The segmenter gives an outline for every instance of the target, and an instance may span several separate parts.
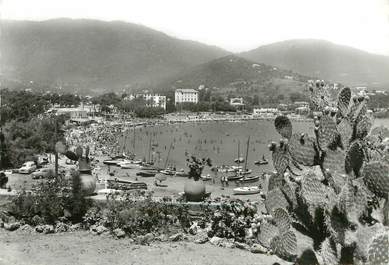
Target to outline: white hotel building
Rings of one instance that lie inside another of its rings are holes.
[[[198,91],[197,91],[193,89],[176,89],[175,92],[175,104],[186,103],[186,102],[193,103],[197,104],[198,102]]]

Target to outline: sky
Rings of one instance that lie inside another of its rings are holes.
[[[216,0],[46,0],[0,0],[2,3],[0,12],[3,19],[30,20],[43,20],[62,17],[75,18],[88,18],[108,21],[117,20],[140,24],[166,33],[177,38],[194,40],[211,45],[215,45],[233,52],[239,52],[249,50],[262,45],[284,40],[304,38],[323,39],[339,44],[350,46],[373,53],[389,55],[389,0]]]

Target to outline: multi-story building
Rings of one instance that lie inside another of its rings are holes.
[[[193,89],[176,89],[175,94],[175,104],[186,103],[186,102],[198,104],[198,91]]]
[[[160,107],[166,110],[166,96],[162,96],[157,94],[137,94],[135,95],[130,95],[125,98],[127,100],[132,100],[136,98],[142,97],[146,102],[146,105],[149,107]]]

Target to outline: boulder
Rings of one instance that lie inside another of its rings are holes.
[[[5,229],[9,231],[14,231],[20,228],[20,223],[18,222],[14,222],[10,223],[5,223],[4,225],[4,229]]]
[[[182,240],[184,236],[183,235],[182,233],[178,233],[176,234],[175,234],[169,237],[169,240],[174,242]]]
[[[209,241],[212,245],[219,246],[220,246],[221,242],[222,243],[223,240],[224,239],[216,236],[213,236]]]
[[[124,238],[126,234],[122,229],[118,228],[114,230],[113,231],[114,235],[118,238]]]
[[[238,242],[234,242],[235,247],[241,249],[248,250],[250,248],[246,243]]]
[[[250,247],[250,252],[254,253],[265,254],[268,252],[268,249],[264,247],[260,244],[253,244],[251,248]]]
[[[68,225],[62,222],[58,222],[55,227],[55,232],[57,233],[64,232],[68,231],[69,227]]]

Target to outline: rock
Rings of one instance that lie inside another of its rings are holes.
[[[250,252],[255,253],[265,254],[268,253],[268,249],[259,244],[253,244],[251,248],[250,247]]]
[[[169,241],[169,237],[165,234],[161,234],[163,235],[158,236],[156,239],[162,242],[166,242]]]
[[[8,230],[9,231],[14,231],[18,229],[19,229],[20,225],[20,223],[18,222],[14,222],[10,223],[5,223],[4,225],[4,229]]]
[[[179,233],[175,234],[169,237],[169,240],[175,242],[183,239],[183,235],[182,233]]]
[[[50,233],[54,233],[55,231],[54,226],[52,225],[39,225],[35,227],[35,231],[39,233],[50,234]]]
[[[114,230],[113,231],[114,235],[118,238],[124,238],[126,234],[122,229],[118,228]]]
[[[44,228],[43,225],[39,225],[35,227],[35,231],[39,233],[43,233]]]
[[[144,235],[144,240],[147,242],[145,243],[150,243],[154,241],[155,237],[152,233],[147,233],[149,234]]]
[[[234,242],[234,244],[236,248],[248,250],[250,248],[246,243],[238,242]]]
[[[34,230],[34,228],[27,224],[26,224],[22,226],[21,225],[20,230],[27,232],[33,232]]]
[[[223,240],[224,239],[219,237],[215,236],[213,237],[208,241],[213,245],[218,246],[219,246]]]
[[[69,227],[68,225],[62,222],[58,222],[56,225],[55,230],[56,233],[64,232],[68,231]]]
[[[199,235],[196,237],[194,242],[197,244],[203,244],[209,241],[209,239],[207,235],[206,234],[203,234]]]
[[[108,230],[105,226],[101,225],[92,225],[89,230],[94,234],[97,235],[101,235],[103,233],[108,231]]]
[[[72,225],[69,227],[69,231],[76,231],[81,229],[82,227],[83,226],[79,223]]]
[[[55,231],[54,226],[52,225],[45,225],[44,228],[43,233],[46,234],[54,233]]]
[[[196,223],[192,224],[192,225],[189,229],[189,233],[192,235],[196,235],[198,231],[198,227]]]
[[[0,228],[3,228],[4,227],[4,223],[2,219],[0,219]]]

